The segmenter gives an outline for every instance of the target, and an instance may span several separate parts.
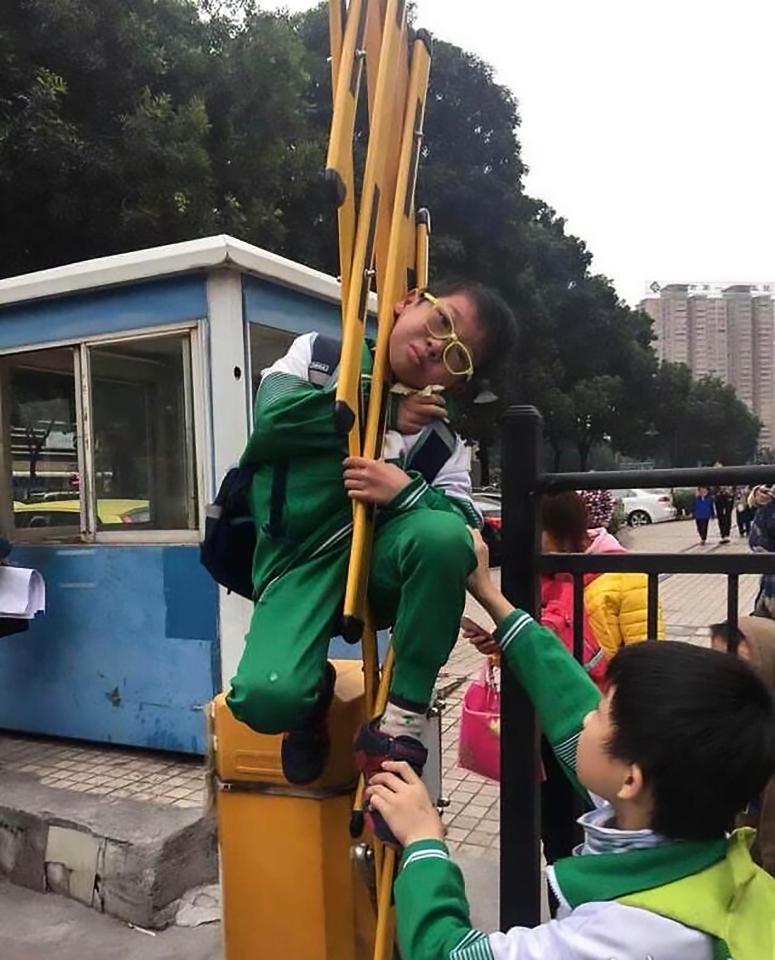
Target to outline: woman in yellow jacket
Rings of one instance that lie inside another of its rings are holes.
[[[648,578],[644,573],[610,573],[585,576],[584,605],[590,627],[606,657],[612,658],[621,646],[648,639]],[[627,552],[614,536],[603,529],[588,529],[587,508],[582,498],[575,491],[545,497],[542,502],[543,549],[544,553],[623,553]],[[660,606],[657,639],[664,637],[663,617]]]

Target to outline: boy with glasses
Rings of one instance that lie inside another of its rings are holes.
[[[502,298],[478,283],[439,284],[431,291],[413,291],[397,304],[389,351],[392,383],[383,459],[347,458],[345,442],[333,429],[336,374],[320,377],[338,361],[323,363],[317,355],[320,337],[314,333],[297,338],[285,356],[264,371],[256,398],[254,429],[240,463],[256,466],[250,500],[259,538],[253,566],[255,608],[242,658],[227,701],[236,717],[262,733],[285,733],[282,755],[285,775],[292,783],[310,783],[322,774],[328,746],[325,717],[333,693],[334,673],[326,658],[330,638],[338,633],[352,525],[352,499],[376,506],[379,513],[372,556],[369,598],[379,627],[392,626],[396,660],[389,704],[380,722],[363,730],[356,748],[364,767],[396,753],[423,766],[426,713],[438,670],[446,661],[457,636],[467,577],[476,564],[468,526],[477,527],[481,520],[472,502],[468,460],[463,443],[447,424],[445,394],[471,385],[511,351],[516,321]],[[366,386],[372,362],[372,349],[366,344],[362,363]]]

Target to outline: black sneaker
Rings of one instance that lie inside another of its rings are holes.
[[[327,713],[333,697],[336,677],[336,673],[332,664],[328,663],[323,690],[312,712],[302,726],[284,735],[281,750],[281,758],[283,773],[288,782],[297,785],[306,785],[318,779],[322,775],[328,755],[330,743],[327,725]]]

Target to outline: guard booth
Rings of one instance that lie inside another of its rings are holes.
[[[227,236],[217,236],[73,264],[0,281],[0,529],[15,542],[13,561],[41,570],[47,585],[47,610],[26,632],[0,640],[0,729],[193,753],[206,752],[203,708],[234,674],[253,605],[217,587],[198,561],[205,509],[226,469],[238,459],[251,427],[252,400],[261,369],[283,354],[295,336],[312,330],[338,337],[340,328],[340,285],[330,277]],[[331,656],[351,658],[358,650],[334,640]]]

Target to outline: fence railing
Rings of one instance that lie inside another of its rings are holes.
[[[736,635],[740,575],[775,573],[775,554],[703,554],[681,553],[577,554],[541,555],[539,509],[542,495],[574,490],[744,485],[762,483],[775,484],[775,466],[754,466],[552,474],[542,472],[543,421],[535,407],[513,407],[504,416],[502,458],[502,591],[513,604],[532,614],[539,613],[539,574],[569,572],[574,579],[574,655],[581,662],[583,639],[583,578],[586,573],[619,572],[644,573],[648,578],[648,635],[657,637],[660,574],[722,574],[727,576],[727,614],[731,637]],[[500,912],[502,930],[518,924],[532,927],[540,922],[541,864],[540,856],[539,735],[532,706],[514,677],[504,670],[501,727],[501,827]],[[568,824],[576,815],[572,790],[567,790]]]

